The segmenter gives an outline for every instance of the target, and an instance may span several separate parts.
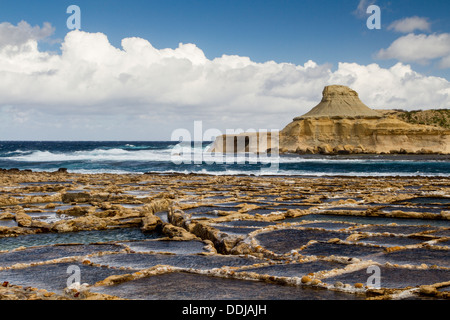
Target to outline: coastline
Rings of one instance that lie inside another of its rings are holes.
[[[261,285],[257,297],[266,300],[264,285],[280,291],[278,299],[286,299],[292,292],[285,291],[287,287],[298,291],[299,299],[308,299],[311,289],[326,289],[322,295],[313,295],[318,299],[330,299],[330,293],[349,299],[448,298],[448,284],[441,281],[450,275],[450,177],[365,177],[331,176],[323,177],[224,175],[159,173],[137,174],[77,174],[61,170],[53,173],[7,170],[0,172],[0,261],[0,280],[7,284],[0,288],[0,295],[4,300],[8,293],[23,299],[155,299],[179,299],[184,289],[174,292],[162,288],[157,293],[142,292],[132,284],[153,280],[160,286],[178,273],[188,273],[194,282],[236,280],[240,286],[229,288],[236,299],[245,299],[253,295],[244,289],[256,280]],[[84,287],[79,285],[69,288],[63,283],[56,289],[44,280],[33,283],[27,274],[32,275],[40,268],[54,273],[57,265],[64,270],[62,279],[67,280],[66,263],[89,267],[94,270],[105,267],[109,274],[90,279]],[[386,275],[380,288],[372,288],[363,281],[362,271],[374,264]],[[416,276],[410,278],[398,277],[399,272]],[[190,298],[199,299],[204,295],[199,293]],[[220,293],[209,293],[221,300]]]
[[[250,175],[267,176],[271,175],[300,176],[390,176],[394,175],[409,176],[450,176],[450,155],[418,155],[388,154],[382,155],[370,154],[314,155],[285,154],[274,157],[261,157],[255,154],[227,155],[214,155],[208,152],[208,144],[204,144],[201,148],[193,147],[182,148],[182,155],[175,152],[176,143],[172,141],[142,142],[130,141],[108,142],[79,142],[75,141],[61,142],[42,142],[23,141],[19,142],[0,142],[0,168],[16,168],[20,170],[28,169],[37,172],[53,172],[65,167],[70,173],[110,173],[121,174],[132,173],[143,174],[149,172],[190,174],[189,173],[219,175]]]

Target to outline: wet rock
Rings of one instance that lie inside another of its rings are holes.
[[[233,246],[229,251],[230,254],[240,255],[251,254],[257,257],[262,257],[263,255],[262,253],[258,252],[258,248],[257,247],[255,252],[255,250],[252,246],[242,241],[235,244]]]
[[[156,200],[152,200],[151,203],[147,204],[145,204],[142,208],[143,211],[146,212],[151,213],[153,214],[158,212],[165,211],[169,210],[169,209],[171,205],[171,201],[167,199],[158,199]]]
[[[17,199],[12,197],[4,196],[0,196],[0,205],[15,205],[19,203]]]
[[[360,233],[354,233],[352,234],[346,238],[346,241],[357,241],[366,237],[368,236]]]
[[[199,222],[193,222],[188,227],[190,232],[195,235],[202,239],[211,241],[219,252],[223,253],[227,253],[231,250],[230,246],[236,243],[231,243],[227,241],[224,241],[224,237],[221,237],[221,234],[219,230],[207,224]]]
[[[392,252],[403,250],[405,249],[405,247],[399,246],[395,246],[391,247],[385,248],[385,251],[389,253]]]
[[[3,212],[1,213],[0,214],[0,220],[7,220],[14,219],[15,215],[9,212]]]
[[[171,224],[165,224],[162,229],[162,232],[169,237],[173,239],[180,240],[198,240],[198,237],[184,229],[185,228],[175,226]]]
[[[85,230],[103,230],[107,228],[108,224],[113,225],[115,224],[108,219],[99,218],[95,216],[88,216],[84,217],[75,218],[70,220],[61,220],[56,222],[51,226],[51,230],[57,232],[73,232]]]
[[[160,218],[152,214],[146,214],[142,219],[142,225],[141,230],[144,232],[148,232],[153,231],[162,224],[162,222]]]
[[[225,253],[230,253],[236,245],[242,241],[242,237],[234,236],[225,236],[219,244],[218,249]]]
[[[420,293],[426,295],[436,295],[438,291],[437,290],[434,286],[428,285],[423,285],[421,286],[420,287]]]
[[[15,219],[17,223],[20,227],[31,227],[32,225],[32,218],[28,215],[22,211],[18,211],[15,215]]]
[[[309,283],[313,280],[308,276],[303,276],[301,279],[301,283],[305,284],[308,283]]]
[[[328,144],[323,144],[318,147],[318,152],[322,154],[330,154],[334,153],[334,151],[332,147]]]
[[[114,275],[110,276],[103,280],[96,283],[95,285],[98,286],[106,286],[118,284],[123,282],[133,280],[134,278],[135,277],[131,274],[124,274],[120,275]]]
[[[74,206],[74,207],[64,210],[58,210],[57,213],[59,214],[63,214],[73,216],[83,216],[89,213],[90,209],[87,207]]]
[[[27,287],[29,288],[24,288],[20,286],[10,286],[6,287],[0,287],[0,300],[68,300],[64,297],[44,290],[40,291],[35,288]]]
[[[78,203],[87,202],[91,200],[91,197],[89,193],[83,192],[69,192],[63,194],[61,200],[62,198],[62,202],[67,203],[76,202]]]

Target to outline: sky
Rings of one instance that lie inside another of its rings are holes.
[[[220,132],[239,129],[281,129],[295,117],[304,114],[319,103],[324,86],[334,84],[346,85],[357,91],[364,104],[377,109],[423,109],[450,108],[450,1],[380,0],[135,0],[128,1],[107,0],[15,0],[0,0],[0,140],[170,140],[173,133],[181,127],[194,132],[194,121],[201,121],[203,130],[216,129]],[[68,29],[75,13],[66,11],[71,4],[80,7],[80,30]],[[368,21],[381,23],[379,29],[368,28]],[[374,11],[366,11],[371,4],[379,7],[379,15]]]

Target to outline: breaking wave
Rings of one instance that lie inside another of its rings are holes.
[[[430,156],[367,156],[363,155],[355,156],[288,155],[274,156],[261,156],[253,154],[212,154],[208,152],[209,144],[197,145],[182,145],[175,142],[0,142],[0,168],[8,168],[31,169],[37,171],[53,171],[61,167],[68,168],[70,172],[85,173],[135,173],[154,172],[177,173],[199,173],[215,175],[270,175],[333,176],[450,176],[450,162],[448,157]]]

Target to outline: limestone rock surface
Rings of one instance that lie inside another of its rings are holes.
[[[275,150],[280,153],[319,154],[383,154],[450,154],[450,130],[444,127],[409,123],[390,113],[373,110],[364,104],[359,98],[357,92],[345,86],[339,85],[332,85],[324,88],[322,101],[306,114],[295,118],[278,134],[277,139],[267,139],[270,143],[261,143],[261,135],[256,133],[244,133],[237,135],[225,135],[217,138],[211,149],[212,152],[248,152],[263,153]]]

